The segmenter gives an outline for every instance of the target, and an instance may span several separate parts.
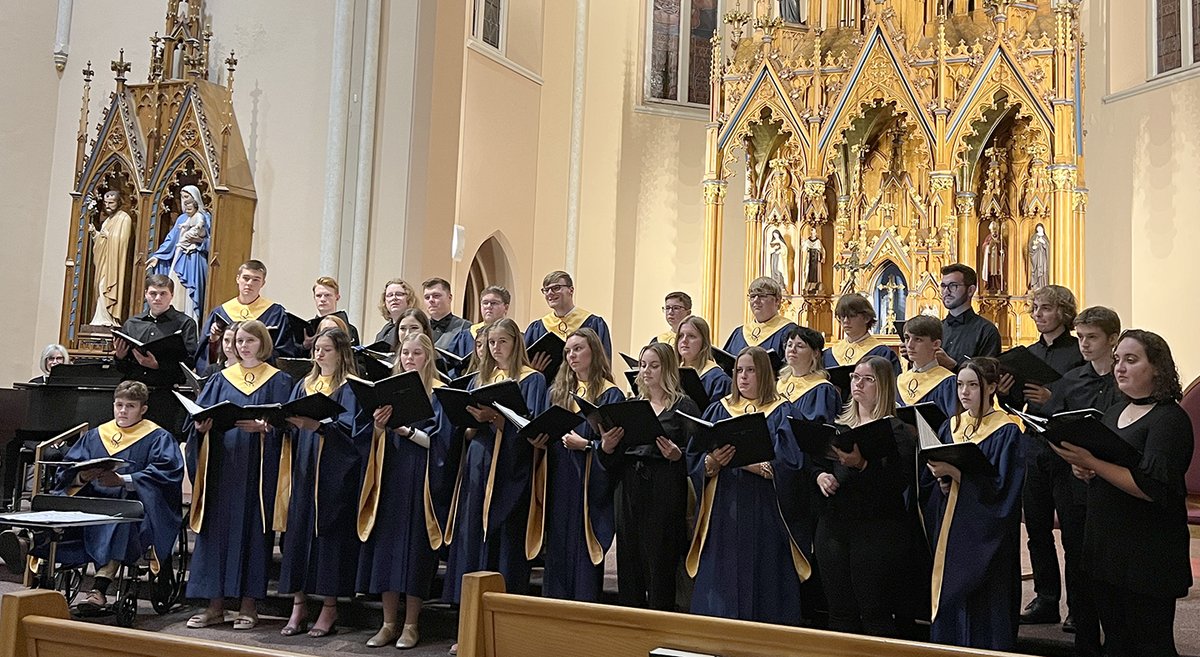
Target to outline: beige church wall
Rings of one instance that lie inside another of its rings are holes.
[[[0,384],[26,380],[37,373],[37,360],[43,345],[57,341],[57,329],[51,333],[39,332],[37,318],[29,309],[37,308],[43,301],[39,275],[43,269],[44,251],[42,247],[46,221],[48,197],[45,193],[45,180],[49,177],[54,155],[49,135],[54,129],[55,114],[47,109],[57,105],[59,92],[58,76],[51,59],[58,3],[21,0],[0,0],[0,60],[15,64],[7,68],[6,79],[9,91],[0,97],[0,190],[5,206],[0,225],[7,238],[0,241],[0,259],[7,274],[9,305],[24,312],[6,322],[4,346],[0,350]],[[62,266],[60,257],[51,287],[60,290]],[[68,61],[73,70],[76,66],[77,56]],[[65,241],[65,228],[55,234]]]

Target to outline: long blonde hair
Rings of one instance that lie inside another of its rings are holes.
[[[402,362],[401,353],[404,346],[410,343],[415,343],[419,345],[425,356],[425,362],[419,370],[422,381],[428,395],[432,393],[433,381],[439,377],[436,368],[437,353],[429,336],[422,333],[416,333],[405,336],[397,346],[396,359],[393,368],[393,373],[400,373],[405,371]]]
[[[574,337],[580,337],[584,339],[592,356],[586,378],[582,383],[586,384],[586,395],[582,395],[589,402],[593,401],[605,387],[605,383],[612,380],[611,365],[598,334],[590,328],[580,328],[567,335],[567,341]],[[565,362],[559,368],[550,390],[550,403],[571,409],[572,396],[577,393],[581,382],[577,374]]]
[[[657,356],[660,362],[661,374],[661,386],[665,394],[668,405],[673,405],[684,397],[680,381],[679,368],[679,359],[675,351],[671,346],[661,342],[656,342],[643,347],[639,355],[644,358],[646,352],[652,352]],[[640,368],[637,378],[639,390],[638,399],[650,400]]]
[[[754,401],[760,406],[765,406],[775,402],[779,397],[776,378],[769,356],[765,349],[758,346],[749,346],[744,348],[739,352],[735,361],[734,377],[735,381],[731,391],[731,401],[735,404],[739,404],[743,401]],[[747,399],[743,398],[736,384],[737,364],[742,357],[746,355],[750,356],[756,372],[758,388],[754,399]]]
[[[712,358],[712,347],[711,328],[704,318],[694,315],[690,315],[681,321],[676,333],[686,325],[690,325],[697,330],[701,337],[701,346],[694,364],[686,362],[680,354],[680,367],[692,367],[700,372]]]
[[[314,349],[317,339],[326,338],[331,340],[338,358],[338,363],[332,376],[331,389],[335,389],[339,387],[345,382],[347,375],[357,375],[357,369],[349,335],[340,329],[333,328],[321,331],[313,340]],[[312,369],[305,379],[305,387],[311,387],[316,383],[321,373],[320,367],[314,360]]]
[[[837,423],[853,427],[857,426],[865,421],[870,421],[894,415],[896,411],[896,402],[897,392],[896,377],[891,364],[887,359],[879,356],[867,356],[860,360],[857,365],[865,364],[869,366],[876,379],[876,390],[877,394],[875,406],[871,411],[870,417],[864,418],[856,401],[851,397],[845,405],[842,412],[837,419]]]
[[[509,363],[498,363],[491,354],[490,344],[484,350],[479,365],[479,373],[478,380],[482,383],[490,382],[496,371],[500,369],[514,379],[519,378],[522,370],[528,367],[528,358],[521,331],[515,321],[509,318],[502,318],[488,327],[484,333],[485,342],[493,332],[501,332],[507,334],[512,340],[514,344],[511,358]]]

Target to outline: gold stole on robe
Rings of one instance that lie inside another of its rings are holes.
[[[243,304],[235,297],[220,306],[233,321],[238,322],[253,320],[259,317],[274,304],[274,302],[262,296],[260,296],[249,304]]]
[[[144,419],[129,427],[123,428],[118,426],[115,420],[100,425],[97,429],[101,442],[107,453],[111,457],[131,447],[147,435],[160,428],[157,424],[149,420]],[[84,486],[72,486],[67,487],[67,494],[72,496],[78,493]]]
[[[656,336],[657,341],[674,347],[676,343],[677,335],[675,331],[666,331]]]
[[[482,520],[483,537],[486,542],[487,537],[490,509],[500,451],[503,437],[503,431],[494,431],[493,448],[485,487]],[[492,384],[510,378],[507,373],[502,370],[496,370],[488,382],[481,382],[482,385]],[[519,383],[537,371],[525,366],[516,379]],[[456,491],[455,497],[459,496]]]
[[[932,594],[931,619],[936,619],[939,607],[944,572],[948,538],[958,499],[960,485],[958,481],[952,481],[933,559],[932,580],[931,590]],[[982,419],[977,430],[970,415],[964,412],[953,423],[952,439],[954,443],[968,442],[981,443],[998,430],[1009,424],[1015,424],[1009,416],[1002,412],[991,412]]]
[[[293,440],[293,432],[290,427],[282,436],[279,466],[274,507],[273,530],[279,532],[286,531],[292,492]],[[319,376],[313,383],[305,382],[305,395],[311,395],[318,392],[330,396],[335,392],[331,376]],[[314,517],[319,519],[319,496],[318,498],[320,462],[325,439],[323,435],[318,434],[318,452],[314,473]],[[314,534],[319,535],[319,522],[314,522]]]
[[[272,378],[279,370],[266,363],[262,363],[252,368],[246,368],[240,363],[233,363],[221,371],[220,375],[241,392],[248,396]],[[194,532],[199,533],[203,525],[206,482],[209,453],[209,435],[207,432],[201,439],[201,443],[198,449],[197,467],[193,489],[193,500],[189,515],[189,525]],[[259,433],[260,451],[258,495],[264,534],[267,530],[262,480],[265,455],[265,433]]]
[[[533,455],[530,505],[527,517],[526,548],[527,559],[534,559],[541,551],[544,540],[544,535],[548,477],[547,449],[535,449]],[[594,566],[603,563],[604,550],[597,539],[590,519],[589,490],[593,454],[585,452],[585,465],[583,481],[583,527],[590,558]],[[581,383],[575,393],[581,397],[593,401],[612,388],[616,388],[616,384],[610,381],[604,381],[601,390],[593,395],[589,395],[586,384]],[[579,412],[578,404],[573,400],[568,410]]]
[[[547,331],[554,333],[565,340],[569,334],[579,329],[583,323],[592,313],[577,306],[562,317],[558,317],[552,312],[546,315],[540,320]]]
[[[752,319],[741,327],[742,335],[744,340],[748,346],[757,346],[771,337],[790,322],[781,315],[777,314],[765,322],[759,322]]]
[[[910,371],[900,374],[897,381],[900,394],[906,405],[913,405],[917,403],[943,381],[955,375],[947,369],[939,365],[923,372]]]
[[[696,576],[709,529],[717,487],[721,474],[719,470],[717,476],[706,479],[694,533],[685,563],[689,576]],[[741,404],[736,406],[731,402],[731,397],[726,397],[720,401],[732,418],[749,413],[760,412],[767,417],[779,406],[789,401],[781,397],[771,404],[760,409],[751,401],[743,400]],[[794,567],[801,582],[811,577],[811,566],[799,548],[783,517],[777,501],[777,509],[789,537],[789,545]]]
[[[828,384],[832,385],[822,373],[814,372],[800,377],[792,376],[786,379],[781,379],[777,384],[777,392],[789,401],[794,402],[811,390],[822,384]]]
[[[845,340],[829,348],[838,364],[842,366],[855,364],[864,356],[874,348],[883,344],[879,337],[869,334],[857,342],[850,342]]]

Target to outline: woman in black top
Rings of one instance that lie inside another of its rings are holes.
[[[1107,654],[1113,657],[1129,655],[1176,655],[1173,633],[1176,599],[1185,596],[1192,583],[1189,556],[1185,476],[1193,451],[1193,434],[1190,419],[1177,403],[1182,396],[1177,370],[1168,345],[1160,336],[1140,329],[1124,331],[1115,350],[1114,374],[1119,388],[1130,400],[1112,407],[1104,414],[1104,423],[1143,455],[1137,467],[1129,468],[1099,460],[1085,449],[1067,444],[1056,450],[1071,466],[1075,476],[1089,483],[1083,563],[1091,596],[1099,612]]]
[[[701,411],[693,401],[682,393],[679,380],[679,361],[671,345],[659,342],[647,346],[641,351],[638,379],[640,398],[649,400],[666,434],[657,438],[657,444],[623,448],[618,440],[602,440],[600,460],[612,479],[617,482],[616,534],[617,548],[618,599],[622,605],[670,611],[675,611],[676,571],[688,544],[686,519],[689,482],[683,452],[690,436],[677,411],[699,418]]]

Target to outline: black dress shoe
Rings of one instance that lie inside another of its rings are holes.
[[[1062,625],[1062,631],[1066,633],[1074,634],[1076,630],[1075,622],[1073,617],[1069,612]]]
[[[8,568],[11,573],[18,574],[24,572],[26,557],[28,553],[28,542],[17,530],[11,529],[0,533],[0,558]]]
[[[1035,597],[1024,609],[1020,616],[1020,624],[1049,624],[1058,623],[1060,619],[1058,607],[1058,601],[1039,597]]]

